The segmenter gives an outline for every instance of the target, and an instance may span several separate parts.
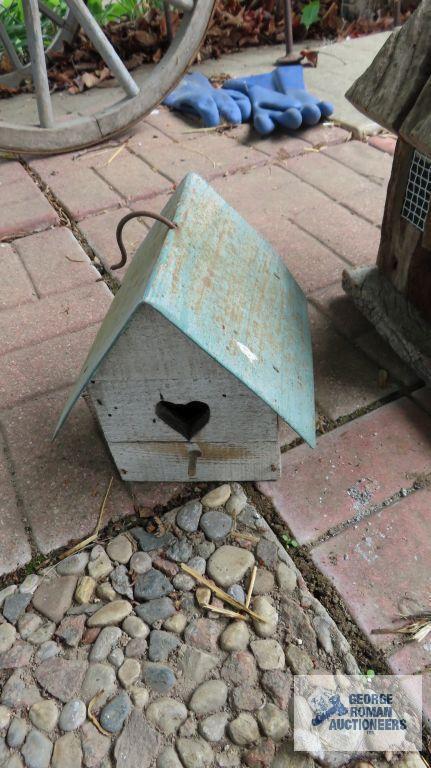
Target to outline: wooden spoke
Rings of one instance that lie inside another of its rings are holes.
[[[56,30],[54,35],[44,53],[52,51],[61,50],[64,42],[70,43],[73,39],[79,28],[79,24],[67,7],[64,15],[52,10],[43,0],[39,0],[38,4],[41,15],[49,17],[55,26]],[[11,71],[0,74],[0,84],[10,87],[15,87],[20,85],[27,78],[32,76],[31,62],[24,63],[20,60],[12,43],[8,38],[6,30],[0,26],[0,41],[7,53],[12,66]]]
[[[49,87],[39,10],[37,0],[23,0],[23,7],[27,38],[27,43],[30,55],[32,72],[36,93],[40,125],[42,128],[52,128],[54,123]]]
[[[12,42],[9,37],[4,25],[0,21],[0,39],[3,44],[4,48],[11,63],[14,68],[21,68],[21,63]]]
[[[73,14],[78,20],[84,31],[95,47],[128,96],[133,97],[139,95],[139,88],[133,79],[122,61],[111,44],[108,40],[88,9],[83,0],[65,0],[68,6]]]

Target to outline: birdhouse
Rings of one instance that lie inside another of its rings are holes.
[[[79,396],[86,390],[121,478],[134,481],[251,480],[278,478],[280,471],[278,417],[283,419],[312,446],[315,438],[312,358],[306,302],[302,292],[273,248],[199,176],[191,173],[184,178],[162,212],[175,228],[157,221],[137,251],[101,327],[57,427],[57,434]]]
[[[431,374],[430,352],[431,292],[431,214],[430,207],[431,185],[431,44],[429,33],[431,22],[431,0],[424,0],[407,22],[390,36],[370,66],[345,95],[355,107],[398,137],[387,195],[376,268],[345,272],[343,284],[346,290],[383,336],[391,343],[393,347],[421,376],[430,380]]]

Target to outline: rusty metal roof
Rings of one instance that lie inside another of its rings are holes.
[[[77,399],[140,305],[149,304],[264,401],[302,437],[311,445],[315,445],[315,422],[312,353],[306,301],[303,293],[274,249],[197,174],[188,174],[165,206],[162,214],[177,223],[177,228],[170,230],[157,221],[139,248],[113,301],[58,423],[55,434],[60,429]]]

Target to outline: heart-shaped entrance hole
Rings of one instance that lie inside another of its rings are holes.
[[[191,440],[208,422],[210,418],[210,409],[207,404],[199,401],[193,401],[186,404],[178,404],[162,400],[157,403],[155,410],[157,416],[166,424],[188,440]]]

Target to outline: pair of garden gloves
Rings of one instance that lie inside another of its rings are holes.
[[[205,76],[199,73],[187,74],[176,89],[162,102],[173,109],[200,118],[205,127],[213,127],[225,122],[233,124],[252,122],[258,134],[267,135],[273,132],[277,126],[287,130],[292,130],[317,124],[320,120],[332,114],[333,108],[332,103],[316,98],[307,92],[303,78],[303,69],[301,64],[277,68],[269,73],[227,80],[221,88],[214,88]]]

